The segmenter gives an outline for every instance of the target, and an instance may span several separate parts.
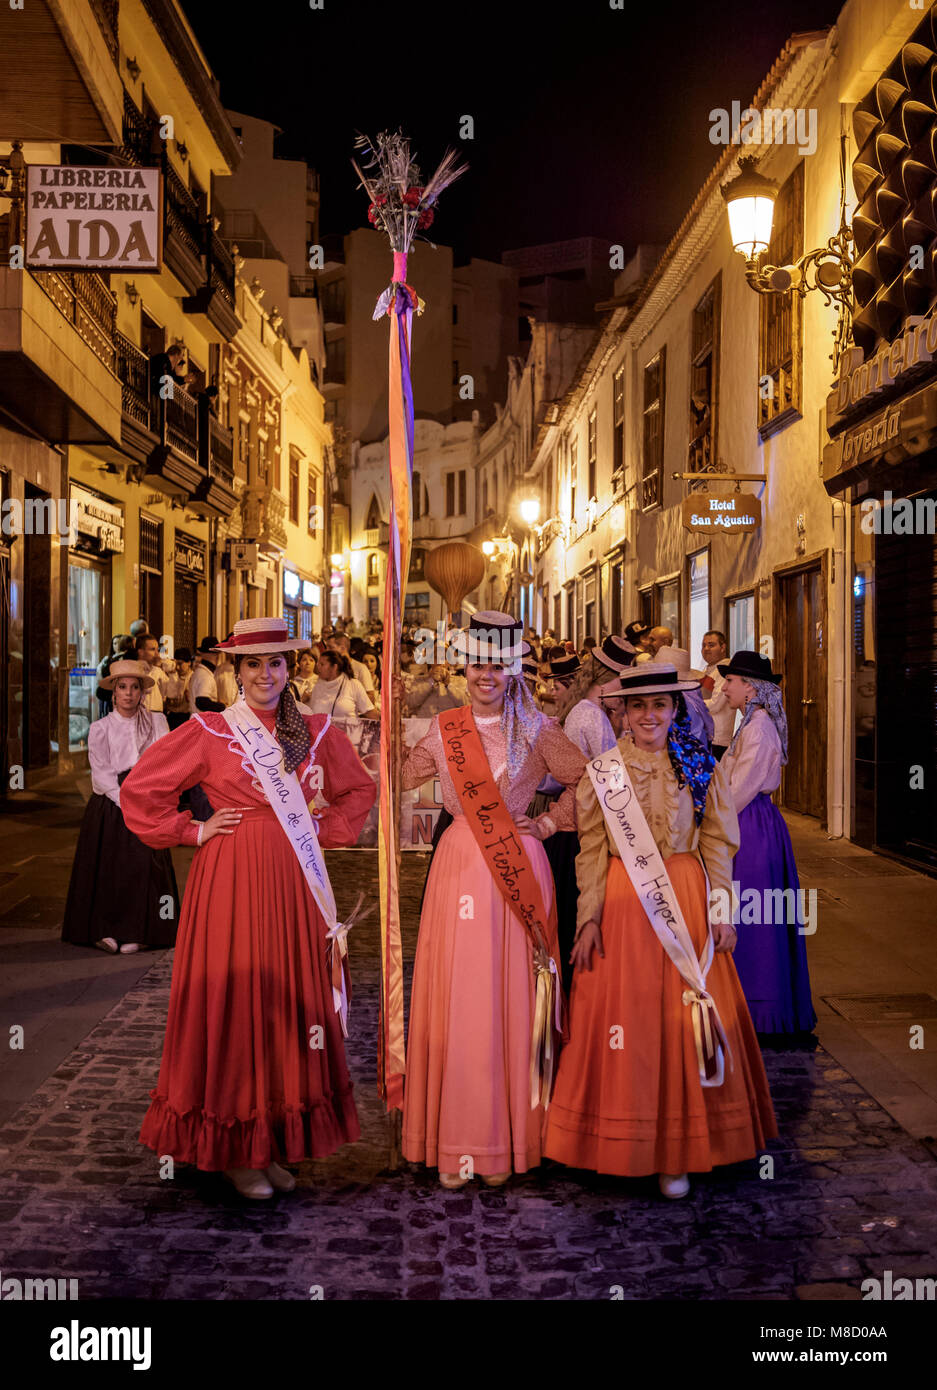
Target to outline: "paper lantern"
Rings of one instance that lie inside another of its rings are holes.
[[[466,542],[459,541],[444,544],[426,552],[424,571],[427,581],[443,598],[448,612],[452,613],[461,608],[464,597],[481,583],[486,571],[485,558],[478,548]]]

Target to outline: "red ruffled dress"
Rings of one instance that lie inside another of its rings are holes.
[[[220,712],[196,715],[145,752],[122,785],[121,804],[127,826],[145,843],[155,848],[197,844],[199,823],[176,809],[181,792],[199,782],[214,808],[249,807],[233,835],[216,835],[197,851],[186,885],[176,945],[165,1042],[158,1081],[139,1139],[156,1152],[207,1170],[266,1167],[272,1162],[325,1156],[360,1136],[339,1019],[334,1009],[326,952],[326,926],[275,814]],[[310,753],[297,770],[310,803],[317,780],[328,805],[317,824],[323,848],[353,845],[376,796],[376,788],[345,735],[331,726],[326,715],[305,715],[311,738]],[[275,713],[253,710],[272,732]]]

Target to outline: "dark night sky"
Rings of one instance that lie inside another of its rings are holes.
[[[627,254],[638,241],[668,241],[715,161],[717,151],[709,139],[709,109],[748,103],[790,34],[834,24],[840,0],[785,0],[770,9],[736,0],[687,6],[676,0],[625,0],[625,11],[611,10],[607,0],[501,0],[415,0],[395,5],[359,0],[325,0],[324,10],[314,12],[301,0],[272,0],[256,8],[253,28],[244,9],[229,13],[219,0],[182,0],[185,11],[220,82],[225,105],[272,121],[283,129],[276,153],[308,160],[322,178],[322,233],[343,232],[366,221],[366,201],[349,162],[356,132],[403,126],[427,177],[449,143],[463,151],[472,168],[441,200],[433,233],[460,253],[496,259],[509,248],[590,234],[623,244]],[[459,117],[474,116],[475,140],[458,140]]]

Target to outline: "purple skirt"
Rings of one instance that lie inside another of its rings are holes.
[[[805,939],[799,928],[805,920],[796,865],[788,829],[781,814],[767,793],[760,793],[739,815],[741,843],[733,864],[733,876],[740,899],[737,944],[733,958],[757,1032],[765,1034],[793,1033],[810,1030],[816,1022],[810,991]],[[783,898],[776,892],[769,895],[768,890],[794,890]]]

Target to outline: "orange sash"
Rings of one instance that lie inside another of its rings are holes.
[[[448,770],[468,824],[501,895],[531,937],[536,987],[531,1060],[531,1108],[549,1103],[559,1039],[562,1034],[562,991],[555,961],[551,958],[549,944],[556,931],[555,904],[552,897],[547,911],[533,867],[492,773],[469,706],[439,713],[438,720]]]

